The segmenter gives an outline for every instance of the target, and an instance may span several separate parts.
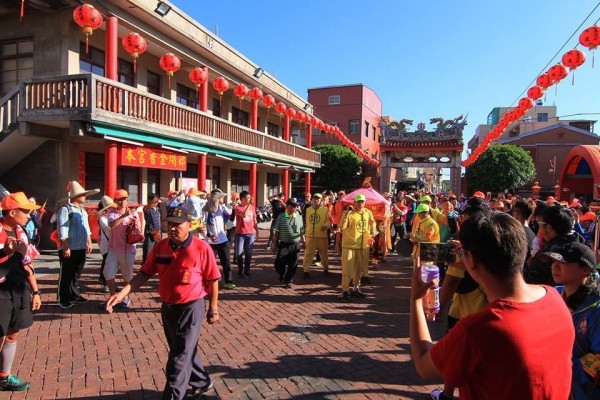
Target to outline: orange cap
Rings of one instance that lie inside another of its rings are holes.
[[[473,195],[472,197],[476,197],[484,199],[485,197],[484,193],[480,191],[476,191]]]
[[[114,200],[127,199],[128,197],[129,196],[127,191],[123,189],[120,189],[116,191],[113,196],[112,196]]]
[[[30,202],[26,195],[22,192],[17,192],[8,195],[2,199],[1,204],[1,208],[4,210],[9,210],[21,208],[27,210],[36,210],[42,208],[35,204]]]

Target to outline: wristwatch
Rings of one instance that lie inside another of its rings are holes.
[[[32,295],[41,295],[41,291],[39,290],[35,290],[37,291],[32,291]]]

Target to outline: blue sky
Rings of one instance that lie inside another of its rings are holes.
[[[230,45],[270,73],[295,92],[306,98],[307,89],[315,87],[361,83],[373,89],[383,102],[383,114],[399,119],[407,118],[428,123],[432,117],[452,118],[468,113],[468,125],[465,130],[465,142],[472,136],[477,125],[485,123],[489,112],[496,106],[510,106],[517,100],[576,29],[599,3],[595,0],[511,0],[490,2],[479,0],[449,1],[363,0],[306,0],[301,2],[232,0],[227,2],[187,0],[173,0],[174,4],[211,31],[215,32]],[[580,46],[588,56],[587,62],[575,72],[575,85],[571,86],[571,75],[559,84],[556,96],[554,87],[548,90],[545,104],[558,106],[558,116],[580,113],[600,113],[598,97],[600,90],[600,50],[597,55],[596,67],[592,69],[591,52]],[[557,63],[565,52],[577,45],[580,31],[592,25],[600,16],[600,6],[551,63]],[[599,119],[600,115],[585,115],[571,118]]]

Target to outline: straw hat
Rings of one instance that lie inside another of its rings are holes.
[[[106,195],[104,195],[101,200],[102,208],[97,211],[96,214],[100,215],[108,209],[111,208],[115,208],[118,206],[114,202],[112,198]]]
[[[72,199],[83,196],[87,196],[99,193],[101,189],[94,189],[88,190],[83,188],[79,182],[75,181],[69,181],[67,188],[69,192],[68,197],[59,200],[59,202],[64,201],[68,199]]]

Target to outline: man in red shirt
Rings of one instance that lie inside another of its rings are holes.
[[[466,269],[486,292],[489,304],[480,311],[461,319],[449,333],[437,343],[432,342],[423,309],[423,298],[436,283],[422,283],[421,268],[416,268],[413,275],[410,305],[410,339],[412,355],[418,374],[425,379],[443,379],[446,384],[459,388],[460,399],[530,399],[565,400],[569,398],[571,375],[571,357],[574,335],[570,314],[557,291],[552,287],[527,284],[522,274],[527,245],[522,226],[517,220],[505,213],[482,213],[469,217],[461,226],[459,255],[463,260]]]
[[[251,278],[250,271],[254,244],[259,234],[259,230],[256,217],[256,210],[253,204],[253,199],[248,191],[241,191],[240,196],[241,204],[235,208],[236,223],[235,240],[236,240],[235,253],[236,260],[238,267],[238,277]]]
[[[162,302],[161,315],[166,338],[169,348],[169,357],[165,368],[167,381],[163,393],[162,399],[180,400],[186,397],[186,391],[193,398],[198,398],[213,387],[209,374],[204,368],[198,355],[198,342],[205,313],[205,303],[204,298],[208,296],[208,310],[205,317],[210,325],[218,321],[218,282],[220,275],[213,251],[206,242],[190,234],[191,224],[193,217],[186,208],[180,206],[170,210],[166,219],[168,226],[168,237],[156,243],[150,253],[146,262],[135,277],[118,293],[109,298],[106,308],[109,313],[113,312],[113,307],[122,302],[130,292],[137,290],[153,275],[158,274],[159,282],[158,292]]]

